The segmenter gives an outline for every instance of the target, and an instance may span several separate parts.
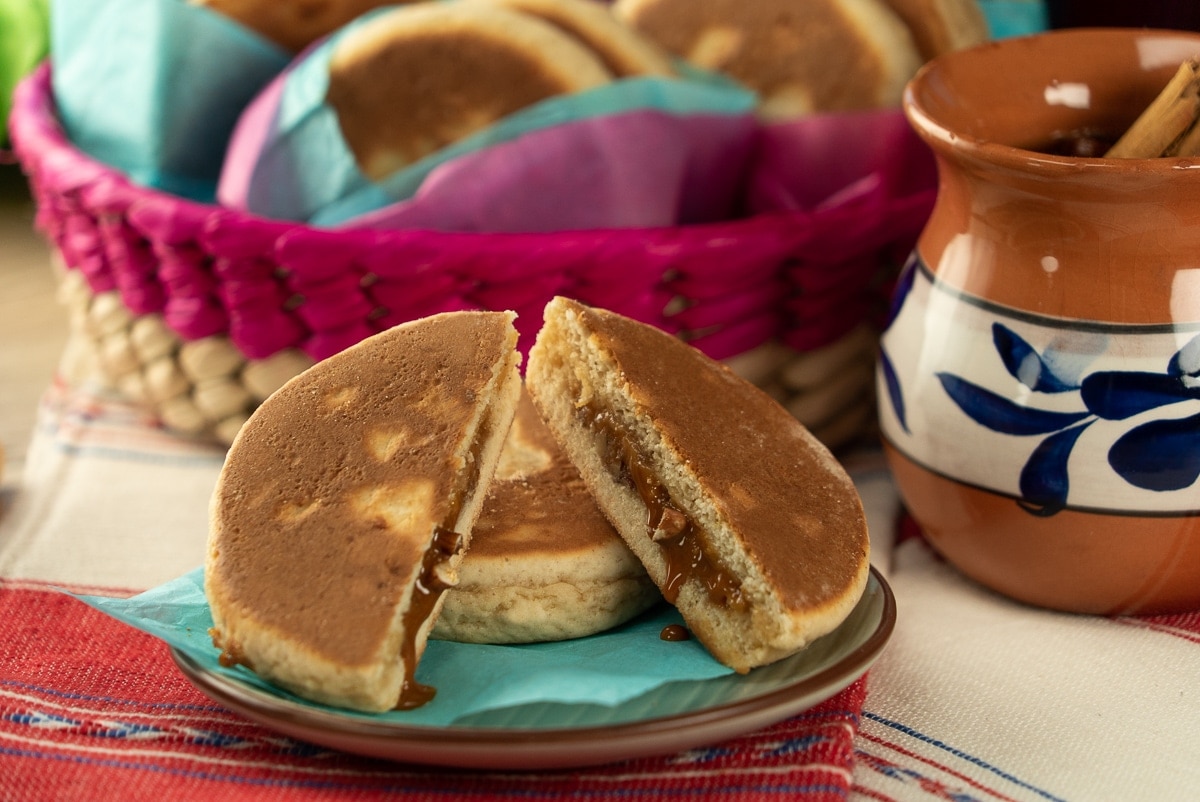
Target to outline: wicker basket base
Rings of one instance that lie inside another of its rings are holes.
[[[227,446],[257,405],[284,383],[314,363],[312,359],[297,350],[285,350],[265,360],[248,360],[223,334],[185,342],[156,315],[134,316],[122,303],[117,292],[92,293],[79,271],[62,270],[59,286],[60,299],[67,306],[72,333],[90,345],[90,351],[101,376],[127,399],[146,406],[171,430],[185,436],[214,440]]]
[[[102,378],[127,399],[146,406],[167,428],[183,436],[212,440],[227,446],[256,407],[284,383],[313,364],[312,358],[295,349],[284,350],[264,360],[248,359],[224,334],[186,341],[171,330],[158,315],[134,315],[123,304],[117,291],[93,293],[80,271],[62,269],[60,273],[59,297],[67,308],[73,334],[84,342]],[[725,361],[733,371],[767,391],[832,450],[873,435],[875,422],[874,364],[878,335],[865,323],[829,346],[801,353],[773,341]]]

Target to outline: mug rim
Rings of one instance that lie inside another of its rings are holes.
[[[1169,41],[1193,43],[1196,58],[1200,60],[1200,32],[1149,28],[1106,28],[1094,27],[1054,30],[987,42],[939,56],[924,64],[905,86],[902,103],[903,111],[914,131],[937,152],[1017,168],[1023,171],[1081,174],[1151,173],[1159,176],[1168,173],[1200,170],[1200,156],[1182,157],[1110,158],[1100,156],[1072,156],[1045,152],[1030,147],[978,136],[971,131],[953,128],[923,101],[933,92],[932,84],[944,78],[948,72],[961,69],[969,61],[997,64],[1020,57],[1025,64],[1041,60],[1047,54],[1079,41],[1108,42],[1114,47],[1142,42]],[[1164,60],[1142,71],[1148,74],[1173,62]]]

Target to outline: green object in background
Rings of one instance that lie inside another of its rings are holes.
[[[0,132],[0,144],[8,142],[7,123],[12,101],[12,94],[18,82],[47,55],[49,47],[49,10],[50,0],[0,0],[0,123],[4,124]]]

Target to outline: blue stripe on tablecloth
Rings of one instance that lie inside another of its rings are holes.
[[[196,465],[221,464],[226,450],[213,443],[175,435],[154,424],[145,412],[132,402],[111,398],[91,388],[69,386],[59,379],[48,387],[40,400],[38,420],[35,426],[35,438],[48,440],[55,450],[69,456],[97,457],[152,464]]]
[[[207,465],[221,466],[226,453],[206,454],[170,453],[158,450],[147,450],[95,445],[83,445],[55,440],[54,447],[58,452],[75,457],[97,457],[117,461],[136,462],[145,464],[174,465],[180,466]]]
[[[0,679],[0,686],[35,692],[57,698],[161,709],[229,713],[228,709],[218,705],[183,704],[166,702],[154,702],[105,696],[91,695],[64,691],[17,681]]]
[[[1021,788],[1025,789],[1053,802],[1067,802],[1063,798],[1058,797],[1047,791],[1012,775],[978,757],[923,733],[911,727],[864,710],[862,715],[870,720],[895,730],[929,745],[937,748],[987,771]]]
[[[16,757],[64,761],[79,764],[140,771],[147,771],[174,776],[223,782],[233,782],[239,784],[278,787],[296,787],[330,789],[363,789],[373,791],[397,791],[414,790],[404,785],[378,785],[364,786],[361,780],[354,782],[340,782],[329,780],[313,780],[244,777],[237,775],[204,770],[191,770],[145,762],[92,757],[55,751],[48,751],[0,746],[0,754]],[[179,753],[174,759],[186,759],[190,757],[187,753]],[[438,789],[420,788],[423,793],[436,793]],[[274,767],[275,771],[286,771],[288,767]],[[460,787],[446,793],[462,793]]]
[[[172,727],[170,711],[181,711],[189,721],[197,712],[229,713],[224,708],[204,705],[152,702],[101,695],[60,691],[21,681],[0,680],[0,686],[70,701],[159,710],[162,738],[134,739],[138,748],[165,749],[160,759],[123,757],[118,749],[103,749],[106,755],[79,753],[77,749],[96,749],[87,743],[121,740],[126,727],[120,720],[106,717],[107,730],[81,733],[77,725],[93,716],[103,716],[106,711],[72,710],[62,718],[67,728],[45,727],[47,739],[41,746],[0,745],[0,754],[25,759],[69,761],[73,764],[145,772],[188,779],[219,781],[251,787],[263,786],[325,790],[363,790],[375,792],[409,792],[451,798],[458,794],[484,791],[477,778],[433,777],[402,767],[362,774],[351,765],[328,770],[311,762],[311,758],[333,753],[323,748],[284,738],[273,744],[257,744],[267,752],[246,766],[203,767],[218,756],[190,753],[185,748],[203,744],[220,750],[254,748],[258,739],[230,736],[228,740],[206,738],[208,727],[190,737]],[[664,787],[645,777],[650,787],[639,789],[593,787],[572,789],[578,796],[595,799],[677,798],[694,799],[716,794],[785,798],[808,794],[843,797],[848,789],[819,776],[828,772],[826,766],[796,767],[797,774],[811,776],[811,781],[766,783],[753,765],[727,767],[728,776],[712,775],[718,786],[703,782],[680,788]],[[522,787],[485,789],[494,796],[528,798],[561,793],[561,776],[521,772],[491,772],[487,778],[520,782]],[[764,754],[789,754],[799,750],[796,745],[826,739],[803,734],[798,737],[766,737]],[[688,752],[682,763],[698,768],[722,757],[726,749],[715,747]],[[0,720],[37,732],[41,719],[36,710],[14,711]],[[843,711],[803,712],[797,719],[837,718]],[[576,775],[577,780],[606,783],[604,769],[589,777]],[[127,727],[146,732],[156,729],[153,724],[137,723]],[[193,763],[192,769],[168,765],[180,761]],[[278,773],[274,778],[255,776],[264,770]],[[629,767],[630,772],[638,775],[642,767]],[[81,722],[66,721],[71,716],[81,717]],[[287,748],[283,741],[290,741],[296,748]],[[347,770],[350,776],[337,776]]]

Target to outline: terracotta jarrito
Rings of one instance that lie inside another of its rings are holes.
[[[926,65],[908,86],[904,107],[910,123],[935,153],[940,174],[937,203],[898,285],[881,348],[877,382],[885,450],[903,501],[935,549],[967,576],[1014,599],[1059,610],[1105,614],[1160,613],[1200,609],[1200,203],[1200,158],[1119,159],[1053,155],[1044,151],[1055,138],[1081,133],[1114,138],[1130,126],[1186,59],[1200,57],[1200,34],[1142,29],[1075,29],[999,41],[940,57]]]

